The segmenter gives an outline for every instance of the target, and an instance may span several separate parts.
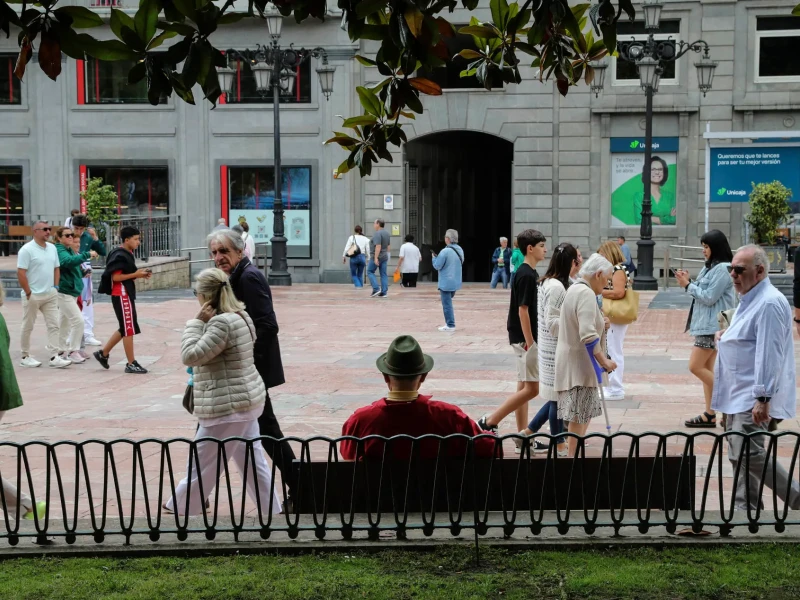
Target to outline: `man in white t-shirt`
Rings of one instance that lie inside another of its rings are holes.
[[[59,342],[59,330],[58,287],[60,276],[60,263],[55,246],[47,241],[51,231],[50,225],[43,221],[38,221],[33,224],[33,240],[25,244],[18,253],[17,275],[22,292],[23,316],[21,334],[21,346],[22,356],[21,367],[37,367],[42,364],[30,355],[30,339],[39,311],[44,315],[48,336],[47,350],[51,353],[50,366],[54,368],[62,368],[72,365],[71,361],[58,356]]]
[[[418,247],[414,243],[414,236],[410,234],[405,237],[405,242],[400,249],[397,270],[402,276],[402,287],[416,287],[421,259],[421,253]]]

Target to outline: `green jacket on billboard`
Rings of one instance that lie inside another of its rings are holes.
[[[676,217],[671,213],[676,205],[675,195],[670,191],[662,189],[660,200],[657,201],[651,197],[652,211],[652,216],[659,219],[659,223],[652,223],[655,225],[676,225]],[[641,224],[641,215],[643,200],[643,192],[641,191],[634,194],[633,199],[634,221],[636,225]]]

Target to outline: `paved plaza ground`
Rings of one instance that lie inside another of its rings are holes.
[[[340,435],[342,423],[358,408],[383,396],[387,390],[374,362],[397,334],[412,334],[435,359],[435,367],[421,390],[437,399],[455,403],[476,419],[497,405],[515,389],[515,368],[505,329],[509,292],[470,284],[454,299],[458,331],[441,334],[442,314],[435,286],[428,284],[412,290],[393,286],[387,299],[369,299],[369,291],[334,285],[303,285],[273,290],[287,383],[271,391],[275,409],[286,436]],[[94,360],[62,370],[16,368],[25,406],[7,413],[0,425],[0,441],[20,442],[127,438],[131,439],[193,437],[196,422],[180,405],[187,377],[178,355],[184,322],[195,315],[199,306],[187,289],[142,294],[137,307],[143,334],[136,338],[137,358],[151,372],[147,375],[125,375],[122,347],[112,353],[111,370],[103,370]],[[625,345],[626,400],[607,403],[613,431],[642,432],[684,430],[683,421],[701,412],[703,388],[687,369],[692,339],[683,332],[689,305],[681,290],[641,294],[640,319],[629,328]],[[12,355],[18,359],[21,302],[10,299],[2,309],[12,335]],[[104,341],[117,325],[110,303],[100,302],[96,309],[96,336]],[[45,362],[46,333],[41,317],[34,332],[33,354]],[[32,451],[32,469],[41,475],[45,466],[43,453]],[[91,453],[89,467],[103,471],[102,453]],[[501,425],[501,433],[515,433],[513,415]],[[605,432],[604,419],[593,421],[590,431]],[[683,440],[675,439],[670,446],[675,453],[683,450]],[[797,419],[782,423],[782,429],[799,429]],[[708,453],[711,441],[707,437],[697,448]],[[182,475],[186,452],[181,450],[179,471]],[[513,443],[506,441],[506,455],[513,455]],[[730,465],[723,460],[724,476],[730,477]],[[533,415],[541,403],[534,401],[529,414]],[[0,455],[7,466],[8,447]]]

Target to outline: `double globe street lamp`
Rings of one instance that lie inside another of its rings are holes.
[[[239,61],[246,61],[253,72],[259,94],[266,98],[271,92],[274,121],[274,174],[273,235],[270,241],[272,250],[272,261],[267,280],[271,286],[291,286],[291,275],[288,271],[287,260],[287,241],[284,224],[284,207],[282,199],[282,183],[280,137],[280,106],[281,94],[293,95],[297,68],[312,57],[323,60],[316,70],[319,77],[320,89],[328,100],[333,90],[335,66],[329,65],[326,51],[321,47],[296,50],[292,45],[284,49],[279,46],[282,29],[283,17],[277,13],[269,13],[266,20],[271,42],[266,46],[257,45],[256,51],[230,49],[226,51],[228,66],[218,70],[222,92],[227,93],[231,90]]]
[[[641,85],[646,97],[645,134],[645,152],[642,182],[644,187],[641,217],[637,275],[634,281],[634,290],[658,290],[658,282],[653,273],[653,264],[655,243],[652,239],[651,165],[652,151],[653,96],[658,90],[664,63],[676,61],[690,51],[704,54],[696,63],[698,86],[704,97],[710,89],[717,63],[709,58],[709,45],[703,39],[688,43],[670,38],[663,40],[655,40],[655,35],[659,28],[663,5],[656,1],[643,3],[645,27],[648,36],[645,41],[635,40],[618,45],[618,59],[633,63],[637,66]],[[604,87],[605,73],[609,63],[603,62],[592,64],[596,74],[590,87],[597,97]]]

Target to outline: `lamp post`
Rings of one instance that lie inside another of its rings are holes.
[[[676,61],[690,51],[704,54],[696,64],[699,90],[705,95],[711,89],[716,63],[709,58],[709,45],[703,40],[687,43],[670,39],[655,41],[655,35],[659,28],[663,5],[657,1],[643,3],[643,10],[646,30],[648,35],[646,41],[634,40],[618,47],[618,59],[636,64],[646,99],[645,130],[645,155],[642,175],[643,193],[640,233],[640,239],[637,243],[638,249],[638,263],[637,276],[634,281],[634,290],[658,290],[658,282],[653,273],[653,264],[655,243],[652,239],[652,213],[651,180],[653,103],[653,96],[658,90],[664,64]],[[606,62],[592,65],[595,69],[595,78],[591,87],[597,96],[603,88]]]
[[[292,95],[296,82],[296,69],[312,57],[323,60],[316,70],[322,92],[328,100],[332,94],[335,66],[329,65],[326,51],[320,47],[309,50],[304,49],[297,50],[291,45],[287,48],[281,48],[279,44],[282,28],[283,17],[277,13],[271,13],[266,18],[269,34],[273,40],[266,46],[257,45],[256,51],[245,50],[241,51],[231,49],[227,50],[228,67],[218,70],[222,90],[227,93],[232,87],[237,60],[248,61],[254,74],[259,94],[267,98],[271,92],[274,121],[274,176],[273,235],[270,241],[272,249],[272,260],[268,275],[268,281],[271,286],[291,286],[291,275],[288,271],[287,262],[287,241],[284,224],[284,207],[282,199],[282,182],[280,136],[280,98],[282,93]]]

